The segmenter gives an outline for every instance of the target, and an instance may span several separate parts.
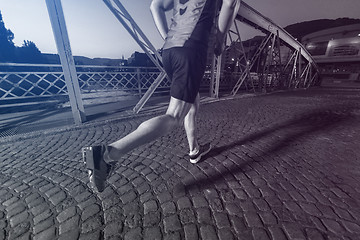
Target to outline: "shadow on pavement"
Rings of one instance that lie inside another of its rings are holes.
[[[59,109],[46,109],[38,111],[24,115],[20,115],[17,117],[9,117],[9,119],[3,118],[1,123],[0,124],[0,133],[5,133],[10,130],[19,128],[20,127],[29,124],[33,124],[33,123],[47,118],[69,110],[66,108],[67,109],[61,108],[57,108]]]
[[[38,108],[29,109],[28,111],[17,111],[14,108],[11,112],[1,115],[0,120],[0,138],[14,135],[27,133],[35,131],[40,131],[74,125],[74,121],[71,108],[70,106],[62,106],[60,102],[58,105],[39,106]],[[102,121],[112,119],[120,119],[124,117],[135,115],[132,109],[139,100],[137,97],[133,99],[125,99],[117,101],[93,103],[92,101],[89,105],[84,105],[86,117],[86,123],[97,121]],[[168,96],[155,96],[147,102],[146,109],[151,107],[154,109],[159,108]]]
[[[251,161],[242,162],[231,168],[229,168],[221,173],[209,176],[207,178],[193,181],[187,181],[184,187],[188,190],[196,186],[206,187],[227,176],[228,175],[234,175],[243,170],[241,169],[251,162],[259,162],[263,160],[263,157],[268,156],[279,151],[280,150],[286,148],[299,138],[303,138],[315,134],[327,131],[337,126],[339,126],[354,119],[353,110],[359,110],[358,107],[352,107],[348,105],[332,105],[319,109],[315,109],[309,112],[307,112],[286,122],[282,123],[249,135],[242,138],[227,145],[213,148],[209,153],[204,161],[207,159],[218,155],[237,146],[240,146],[248,142],[256,141],[272,134],[282,132],[281,137],[277,138],[273,145],[263,150],[263,154],[253,157]]]

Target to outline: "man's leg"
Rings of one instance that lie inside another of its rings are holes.
[[[119,160],[122,155],[142,145],[150,142],[164,135],[172,130],[176,126],[180,124],[181,122],[187,115],[193,104],[187,103],[181,100],[171,97],[169,105],[166,114],[159,116],[155,117],[144,122],[134,131],[123,138],[109,145],[109,158],[116,161]]]
[[[166,114],[148,120],[144,122],[134,131],[123,138],[107,146],[106,145],[87,147],[83,148],[83,159],[88,168],[90,183],[96,191],[101,192],[105,189],[105,181],[110,176],[114,166],[113,162],[119,160],[122,155],[144,144],[154,140],[157,138],[162,136],[169,132],[183,120],[189,111],[192,104],[171,97],[169,105]]]
[[[197,134],[197,123],[196,119],[199,108],[200,99],[199,94],[198,94],[194,103],[195,104],[192,104],[190,109],[187,114],[184,120],[184,125],[189,145],[190,153],[189,151],[190,162],[193,163],[198,163],[204,155],[206,155],[211,149],[211,144],[207,143],[203,145],[199,145],[198,143]]]
[[[194,104],[192,104],[190,109],[187,114],[184,120],[184,125],[186,133],[189,146],[190,153],[196,151],[199,147],[197,139],[197,130],[196,119],[199,107],[200,97],[199,99],[199,94],[198,94],[195,100]]]

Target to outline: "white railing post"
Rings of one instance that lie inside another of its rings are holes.
[[[73,58],[69,40],[63,12],[62,7],[60,0],[46,0],[49,15],[58,52],[63,70],[71,107],[74,119],[76,124],[82,123],[86,121],[86,118],[83,104],[78,80],[75,65],[74,58]]]
[[[219,91],[221,74],[222,66],[222,55],[218,56],[213,55],[212,67],[211,71],[210,90],[210,96],[213,98],[219,98]]]
[[[141,81],[140,72],[140,68],[136,68],[136,77],[138,85],[138,88],[139,96],[141,99],[142,93]]]

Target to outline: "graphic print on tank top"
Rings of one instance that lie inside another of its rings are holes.
[[[213,22],[217,0],[175,0],[174,5],[173,16],[169,31],[164,43],[163,49],[166,49],[174,47],[189,47],[194,46],[199,44],[202,45],[207,46],[209,36]]]
[[[186,3],[190,2],[188,1],[190,0],[180,0],[180,4],[184,5],[185,6],[181,6],[179,11],[180,15],[182,15],[186,12],[187,8]]]

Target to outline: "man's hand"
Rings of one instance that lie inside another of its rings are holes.
[[[216,37],[215,48],[214,47],[214,52],[216,56],[220,56],[224,50],[225,48],[225,44],[223,39],[221,37],[219,40],[219,37]]]

